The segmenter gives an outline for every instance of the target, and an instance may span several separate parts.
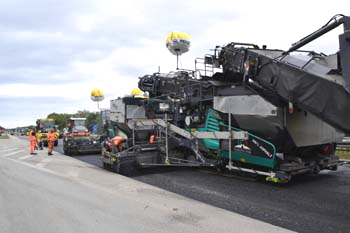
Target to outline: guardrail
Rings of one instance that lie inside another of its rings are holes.
[[[350,144],[338,144],[336,148],[338,150],[349,151],[350,149]]]

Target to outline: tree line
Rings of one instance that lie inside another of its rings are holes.
[[[82,110],[84,111],[78,111],[78,112],[74,114],[60,113],[55,113],[55,112],[48,115],[47,118],[50,118],[55,120],[55,124],[57,125],[59,130],[61,130],[66,127],[67,120],[70,118],[86,118],[86,127],[92,132],[92,128],[95,124],[99,126],[101,125],[101,117],[99,112],[90,112],[86,110]]]
[[[92,126],[96,124],[98,128],[98,133],[102,133],[102,122],[100,112],[90,112],[86,110],[83,110],[73,114],[63,113],[56,113],[54,112],[49,114],[46,118],[50,118],[55,120],[55,124],[59,130],[63,130],[66,126],[68,118],[86,118],[86,126],[88,130],[92,131]],[[18,127],[11,129],[14,133],[15,131],[23,133],[35,128],[36,127],[33,123],[33,125]],[[0,126],[0,130],[5,128]],[[26,131],[22,132],[22,129],[26,129],[24,130]]]

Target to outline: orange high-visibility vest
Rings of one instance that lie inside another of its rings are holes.
[[[47,140],[50,141],[55,141],[56,139],[56,134],[53,132],[49,132],[47,135]]]
[[[119,151],[123,150],[122,149],[122,145],[125,140],[124,137],[118,136],[114,136],[116,137],[113,137],[111,141],[112,141],[112,143],[116,146]]]
[[[116,136],[112,138],[112,141],[114,145],[121,145],[119,144],[123,143],[124,138],[120,136]]]
[[[29,132],[29,140],[32,141],[36,141],[36,136],[35,136],[32,134],[36,131],[32,130]]]
[[[155,135],[151,135],[150,138],[149,142],[151,143],[149,144],[154,144],[155,140]]]

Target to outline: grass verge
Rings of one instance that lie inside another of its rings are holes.
[[[0,139],[9,139],[9,136],[0,136]]]
[[[341,150],[337,149],[336,151],[336,155],[341,159],[350,159],[350,150]]]

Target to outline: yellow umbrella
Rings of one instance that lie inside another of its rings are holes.
[[[177,56],[177,70],[178,68],[178,56],[189,51],[190,45],[190,38],[188,35],[188,34],[181,32],[171,32],[168,36],[166,40],[166,46],[171,53]]]
[[[97,89],[94,89],[91,93],[91,97],[90,95],[91,100],[94,100],[92,101],[97,102],[97,103],[99,109],[99,102],[103,100],[104,98],[104,94],[101,90]]]

